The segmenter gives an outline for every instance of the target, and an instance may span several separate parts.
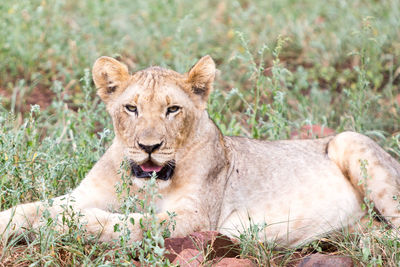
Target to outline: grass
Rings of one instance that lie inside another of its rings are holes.
[[[111,123],[103,105],[95,95],[89,70],[95,59],[102,55],[117,56],[133,70],[157,64],[184,72],[202,55],[209,54],[214,58],[220,71],[209,105],[210,115],[225,134],[270,139],[288,138],[303,126],[316,124],[331,128],[337,131],[354,130],[370,136],[396,158],[400,160],[400,103],[396,99],[400,92],[400,3],[395,0],[375,1],[336,1],[328,2],[312,0],[232,1],[155,1],[93,1],[48,1],[44,0],[18,1],[4,0],[0,6],[0,143],[0,200],[1,210],[22,202],[51,198],[69,191],[76,186],[104,152],[113,136]],[[249,234],[241,236],[243,255],[262,265],[268,265],[270,261],[278,265],[287,265],[298,256],[317,251],[350,256],[362,266],[397,266],[400,261],[399,242],[388,234],[376,235],[371,230],[376,226],[366,225],[367,229],[354,234],[343,232],[293,250],[272,250],[275,244],[260,244]],[[67,214],[66,218],[77,227],[73,237],[57,233],[50,227],[41,231],[40,238],[24,244],[18,242],[2,249],[20,256],[15,259],[22,265],[97,265],[128,264],[130,259],[126,250],[119,247],[95,242],[89,245],[79,238],[79,220]],[[161,243],[149,243],[150,248]]]

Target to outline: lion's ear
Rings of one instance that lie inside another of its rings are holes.
[[[216,70],[215,64],[212,58],[208,54],[199,60],[187,73],[188,81],[191,87],[191,92],[196,95],[199,96],[202,102],[206,103],[209,95],[212,90],[214,80],[215,76]]]
[[[106,104],[110,99],[111,99],[123,92],[125,90],[127,83],[131,77],[128,71],[127,66],[120,62],[110,57],[103,56],[97,59],[93,65],[92,74],[95,85],[97,89],[97,93]]]

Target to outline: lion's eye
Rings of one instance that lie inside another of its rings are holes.
[[[170,106],[172,107],[168,107],[167,110],[167,115],[173,113],[175,113],[180,110],[180,107],[178,106]]]
[[[126,110],[129,112],[137,113],[137,107],[133,105],[128,105],[130,104],[126,105],[125,106]]]

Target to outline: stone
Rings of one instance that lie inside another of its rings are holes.
[[[350,257],[344,256],[327,255],[318,253],[317,254],[313,254],[306,257],[298,264],[298,267],[353,267],[354,265],[353,261]]]
[[[219,267],[256,267],[257,265],[250,260],[248,259],[229,258],[224,258],[219,261],[215,263],[216,264],[212,266]]]
[[[219,233],[215,231],[206,231],[202,232],[195,232],[189,236],[195,243],[198,247],[202,247],[206,255],[210,255],[209,259],[217,257],[235,257],[240,255],[240,248],[238,244],[232,241],[232,239],[225,235]]]
[[[193,233],[188,236],[181,238],[169,238],[165,239],[165,247],[168,252],[165,256],[172,262],[180,252],[186,249],[193,249],[197,250],[202,251],[204,255],[208,255],[206,260],[211,260],[217,257],[235,257],[239,255],[239,246],[228,237],[219,233],[215,231],[203,231]]]
[[[184,249],[178,254],[172,263],[173,264],[183,267],[196,267],[201,266],[204,261],[204,259],[203,252],[195,249]]]
[[[171,262],[173,262],[178,254],[185,249],[195,249],[195,248],[191,240],[187,237],[182,237],[184,238],[166,238],[165,241],[165,247],[167,251],[164,256]]]

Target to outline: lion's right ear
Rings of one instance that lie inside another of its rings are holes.
[[[212,58],[208,54],[199,60],[189,71],[187,74],[187,81],[189,82],[191,89],[191,94],[195,96],[199,100],[201,108],[206,108],[207,104],[207,100],[210,93],[212,91],[214,79],[215,78],[216,70],[215,64]]]
[[[92,74],[95,85],[97,89],[97,93],[106,104],[110,99],[111,99],[120,94],[124,91],[131,76],[130,75],[127,66],[113,58],[104,56],[97,59],[93,65]]]

